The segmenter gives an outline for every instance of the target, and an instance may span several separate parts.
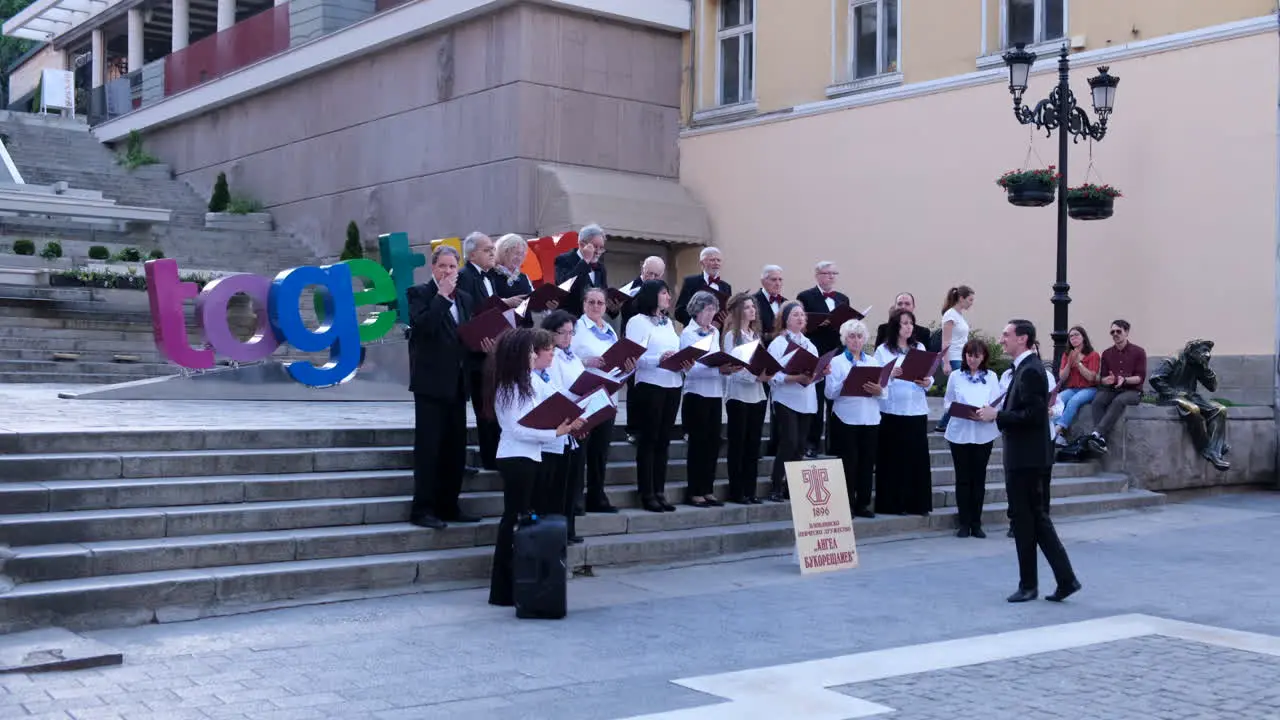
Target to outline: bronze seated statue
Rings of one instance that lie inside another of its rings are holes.
[[[1218,470],[1225,471],[1231,467],[1226,458],[1230,450],[1227,440],[1227,415],[1224,405],[1206,399],[1197,392],[1197,383],[1211,393],[1218,388],[1218,379],[1209,365],[1214,342],[1202,339],[1188,341],[1177,357],[1164,360],[1148,378],[1149,384],[1157,394],[1161,405],[1175,406],[1187,427],[1196,450]]]

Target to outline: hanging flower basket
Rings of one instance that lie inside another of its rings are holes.
[[[1041,207],[1051,204],[1054,200],[1056,186],[1060,177],[1053,165],[1043,169],[1021,170],[1008,171],[995,182],[1007,191],[1009,204],[1022,207]]]
[[[1122,197],[1122,192],[1109,185],[1099,185],[1086,183],[1078,187],[1068,189],[1066,196],[1068,215],[1072,218],[1082,220],[1097,220],[1109,218],[1113,215],[1115,198]]]

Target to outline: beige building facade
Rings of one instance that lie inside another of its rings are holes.
[[[784,265],[789,296],[812,284],[815,261],[832,259],[841,265],[840,287],[880,322],[898,291],[916,294],[920,322],[937,322],[946,288],[963,283],[977,289],[971,325],[994,334],[1010,316],[1028,316],[1049,334],[1056,251],[1056,207],[1012,207],[994,181],[1007,170],[1058,164],[1057,139],[1016,122],[1002,52],[1015,41],[1039,53],[1024,101],[1034,106],[1057,82],[1056,55],[1064,42],[1070,49],[1072,91],[1093,118],[1087,81],[1104,64],[1121,80],[1105,140],[1070,146],[1068,181],[1110,183],[1123,191],[1110,220],[1069,222],[1070,320],[1089,329],[1096,344],[1105,345],[1109,321],[1123,317],[1133,324],[1132,338],[1153,356],[1170,355],[1192,336],[1213,338],[1219,356],[1248,356],[1259,384],[1270,388],[1276,339],[1278,29],[1273,1],[1245,0],[695,0],[693,29],[687,36],[679,179],[709,211],[713,240],[727,255],[726,277],[753,284],[763,263]]]

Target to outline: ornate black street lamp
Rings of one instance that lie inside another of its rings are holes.
[[[1067,253],[1068,217],[1066,201],[1068,185],[1068,135],[1075,144],[1082,138],[1100,142],[1106,135],[1108,119],[1112,111],[1119,78],[1108,74],[1108,66],[1098,67],[1099,74],[1088,80],[1097,121],[1091,121],[1083,108],[1079,107],[1069,85],[1069,63],[1067,46],[1063,44],[1059,57],[1058,68],[1059,72],[1058,83],[1047,99],[1039,101],[1033,109],[1023,105],[1022,98],[1037,54],[1025,50],[1025,44],[1020,43],[1002,56],[1009,69],[1015,118],[1023,125],[1033,125],[1051,135],[1054,130],[1059,130],[1059,158],[1057,168],[1060,174],[1057,196],[1057,258],[1056,281],[1053,286],[1054,328],[1051,335],[1054,343],[1054,367],[1055,373],[1067,348],[1069,289],[1067,278]]]

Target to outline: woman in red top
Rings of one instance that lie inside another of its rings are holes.
[[[1069,330],[1068,341],[1069,350],[1063,357],[1058,375],[1060,382],[1066,378],[1063,388],[1058,394],[1064,408],[1062,416],[1057,420],[1055,430],[1055,443],[1064,446],[1067,442],[1066,435],[1079,409],[1094,399],[1101,359],[1099,354],[1094,350],[1086,330],[1081,326],[1074,326]]]

